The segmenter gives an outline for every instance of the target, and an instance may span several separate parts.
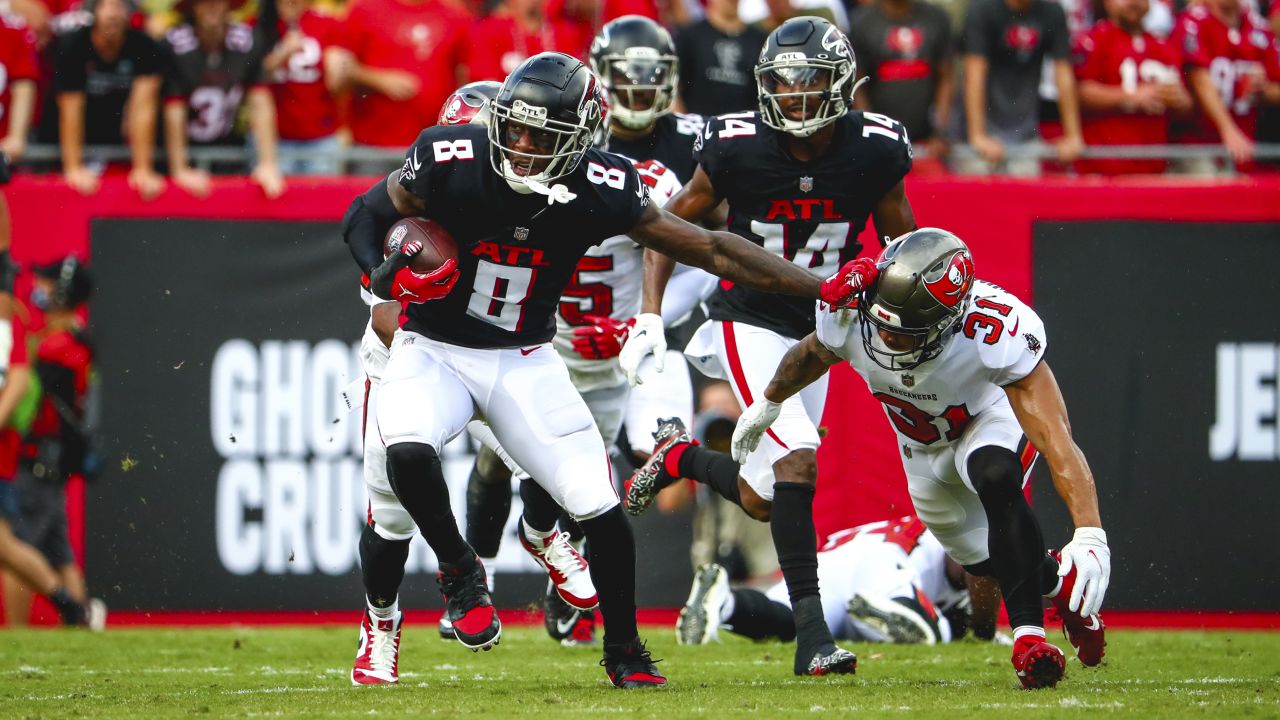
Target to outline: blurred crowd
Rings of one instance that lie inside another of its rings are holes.
[[[756,109],[754,62],[767,32],[789,17],[805,14],[825,16],[849,32],[866,85],[856,95],[858,107],[903,121],[921,155],[946,162],[951,172],[1035,175],[1047,170],[1083,173],[1216,172],[1227,155],[1236,169],[1253,170],[1256,144],[1280,138],[1280,57],[1272,26],[1280,26],[1280,2],[1270,0],[1040,0],[348,0],[0,0],[0,148],[16,162],[32,143],[58,147],[65,182],[84,195],[95,192],[105,173],[121,173],[144,199],[156,196],[168,181],[199,197],[210,192],[210,172],[249,174],[269,196],[280,195],[290,174],[385,173],[389,163],[340,163],[339,147],[400,150],[435,119],[450,91],[468,80],[501,79],[526,57],[550,49],[585,58],[598,27],[621,15],[639,13],[674,29],[680,65],[678,111],[718,114]],[[1082,159],[1084,148],[1166,144],[1215,146],[1220,152],[1121,160]],[[247,148],[223,162],[192,164],[193,147]]]

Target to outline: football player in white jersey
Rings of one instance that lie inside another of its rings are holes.
[[[915,510],[953,559],[975,575],[997,578],[1014,631],[1013,665],[1024,687],[1053,687],[1064,675],[1065,661],[1061,650],[1045,641],[1041,595],[1051,598],[1080,661],[1087,667],[1101,663],[1105,642],[1099,612],[1109,580],[1110,554],[1101,522],[1094,480],[1082,453],[1072,439],[1066,408],[1051,370],[1044,360],[1047,340],[1042,320],[1017,298],[998,287],[975,279],[973,261],[967,246],[953,234],[933,227],[907,233],[890,244],[877,259],[878,280],[860,295],[855,307],[819,306],[816,330],[786,354],[762,397],[741,416],[732,442],[735,459],[744,462],[777,415],[782,402],[825,374],[829,366],[847,360],[883,404],[901,444],[902,460]],[[1057,489],[1076,524],[1075,536],[1059,553],[1047,554],[1040,527],[1023,494],[1024,476],[1037,450],[1045,455]]]
[[[969,597],[962,567],[948,559],[940,543],[915,516],[907,516],[892,520],[875,522],[830,534],[817,554],[825,620],[835,638],[861,641],[934,644],[956,640],[969,628]],[[700,567],[676,628],[678,641],[684,644],[703,644],[717,638],[720,627],[753,639],[775,638],[786,642],[794,639],[795,627],[785,583],[779,582],[766,592],[747,588],[729,589],[727,571],[715,564]],[[997,605],[989,605],[991,617],[977,619],[975,624],[994,628]]]

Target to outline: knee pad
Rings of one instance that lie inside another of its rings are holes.
[[[967,460],[967,468],[970,481],[979,496],[1001,496],[1022,493],[1022,467],[1015,453],[1006,448],[995,446],[985,446],[974,451]]]
[[[433,465],[440,466],[440,460],[436,450],[428,444],[417,442],[403,442],[387,446],[386,450],[388,479],[393,489],[399,494],[399,485],[416,475],[423,476],[430,472]]]

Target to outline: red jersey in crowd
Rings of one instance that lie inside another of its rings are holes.
[[[513,17],[492,15],[477,22],[471,32],[471,52],[469,64],[469,81],[487,80],[504,81],[507,75],[526,59],[541,52],[554,51],[572,52],[577,47],[570,47],[577,41],[569,41],[574,37],[573,30],[562,23],[544,20],[537,31],[526,31]]]
[[[270,77],[271,87],[275,100],[280,139],[298,141],[314,140],[331,136],[338,130],[337,105],[325,84],[324,51],[339,41],[341,25],[336,19],[308,9],[299,19],[297,29],[303,38],[301,47]],[[290,29],[280,21],[277,32],[282,39]]]
[[[358,87],[354,93],[349,122],[354,142],[364,145],[401,148],[411,145],[423,128],[434,124],[443,103],[459,84],[457,69],[466,66],[471,18],[467,12],[458,6],[437,0],[412,3],[405,0],[357,0],[346,19],[339,45],[352,52],[360,63],[372,70],[389,69],[405,71],[415,75],[420,85],[416,96],[400,102],[366,87]]]
[[[548,22],[557,23],[563,30],[563,42],[557,50],[586,60],[590,46],[599,27],[608,22],[624,15],[640,15],[656,21],[660,20],[654,0],[548,0],[544,11]],[[599,10],[598,27],[597,22],[597,6]]]
[[[16,475],[21,437],[18,429],[14,428],[14,419],[11,415],[0,429],[0,482],[11,482]],[[21,312],[16,307],[9,324],[12,342],[5,367],[5,373],[16,367],[29,365],[28,338],[26,324]]]
[[[1131,35],[1109,20],[1101,20],[1079,43],[1081,58],[1075,74],[1082,81],[1087,80],[1110,86],[1120,86],[1127,92],[1134,92],[1140,83],[1178,83],[1180,75],[1180,59],[1174,47],[1144,31],[1139,35]],[[1142,113],[1085,111],[1081,114],[1085,145],[1121,145],[1166,144],[1168,140],[1169,117],[1165,114],[1153,115]],[[1081,160],[1076,167],[1081,173],[1162,173],[1165,168],[1165,161],[1125,160]]]
[[[21,80],[37,81],[38,75],[34,34],[21,18],[8,12],[0,11],[0,139],[8,135],[9,113],[11,106],[11,86],[13,82]]]
[[[1202,68],[1207,70],[1227,109],[1243,133],[1250,138],[1256,138],[1258,75],[1263,74],[1272,82],[1280,82],[1280,57],[1275,38],[1263,19],[1251,13],[1243,13],[1238,28],[1230,28],[1202,7],[1193,7],[1182,14],[1172,35],[1174,43],[1182,52],[1184,65],[1188,68]],[[1215,126],[1201,111],[1195,121],[1188,126],[1179,125],[1175,133],[1177,141],[1189,143],[1220,143],[1221,139]]]

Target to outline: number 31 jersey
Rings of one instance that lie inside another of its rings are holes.
[[[836,121],[832,144],[823,156],[811,162],[798,162],[786,149],[787,135],[767,126],[755,112],[724,115],[709,120],[694,146],[695,157],[710,179],[717,195],[729,201],[729,230],[824,278],[834,274],[844,262],[856,257],[861,247],[857,239],[875,205],[909,173],[912,164],[911,145],[900,122],[876,113],[851,112]],[[746,322],[798,340],[814,330],[813,301],[723,284],[708,302],[710,319]]]
[[[427,127],[409,150],[399,178],[400,186],[425,202],[428,216],[443,225],[457,241],[459,281],[446,298],[408,306],[405,329],[451,344],[478,348],[532,346],[551,340],[555,330],[555,315],[564,289],[573,277],[580,257],[592,246],[634,229],[649,202],[649,189],[630,162],[619,156],[590,149],[572,174],[549,183],[552,187],[561,186],[576,197],[549,205],[546,195],[516,193],[491,166],[487,128],[477,125]]]
[[[817,314],[817,339],[845,361],[866,381],[874,397],[882,403],[887,415],[903,443],[919,447],[939,448],[957,441],[974,416],[1008,399],[1002,388],[1029,375],[1044,357],[1047,341],[1044,324],[1035,312],[1012,294],[992,284],[977,281],[958,329],[939,356],[910,370],[891,371],[876,364],[863,347],[863,319],[856,309],[833,310],[823,305]]]

